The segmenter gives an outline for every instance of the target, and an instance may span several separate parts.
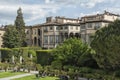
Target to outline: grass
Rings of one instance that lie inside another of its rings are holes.
[[[3,78],[13,76],[21,74],[24,74],[24,72],[0,72],[0,78]]]
[[[30,76],[28,76],[20,78],[14,79],[12,80],[58,80],[58,78],[56,77],[48,77],[40,78],[36,78],[36,76],[34,75]]]

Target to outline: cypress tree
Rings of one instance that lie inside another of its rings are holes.
[[[23,17],[22,9],[20,7],[17,11],[17,16],[15,21],[15,25],[17,30],[20,35],[19,38],[20,36],[20,40],[22,44],[22,46],[26,46],[26,40],[25,27],[25,23]]]

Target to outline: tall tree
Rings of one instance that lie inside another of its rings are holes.
[[[108,25],[108,27],[105,27],[99,30],[95,33],[94,39],[91,43],[91,47],[96,51],[96,55],[95,53],[94,57],[101,68],[107,69],[111,69],[113,70],[119,68],[120,68],[120,58],[119,60],[120,56],[120,20],[116,20],[115,22]]]
[[[17,16],[15,22],[16,29],[18,30],[19,34],[21,34],[20,37],[20,41],[22,42],[22,46],[26,46],[26,38],[25,29],[25,25],[23,17],[22,10],[20,7],[17,11]]]
[[[5,29],[6,30],[4,35],[3,36],[3,43],[4,47],[11,48],[20,47],[21,45],[20,36],[19,38],[20,33],[19,35],[18,32],[15,27],[16,26],[11,25],[7,25]]]

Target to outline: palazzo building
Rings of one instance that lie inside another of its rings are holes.
[[[46,20],[46,22],[42,24],[36,25],[33,26],[27,29],[27,34],[29,31],[29,35],[28,33],[27,38],[30,40],[26,42],[28,42],[28,44],[30,44],[32,46],[39,46],[46,49],[54,48],[59,44],[60,44],[66,39],[70,37],[80,37],[80,25],[79,21],[81,20],[77,19],[68,18],[60,17],[47,17]],[[33,39],[29,39],[30,36]],[[29,43],[32,42],[32,44]]]
[[[75,19],[71,18],[59,17],[60,16],[54,17],[48,17],[46,18],[46,22],[44,23],[31,26],[27,26],[25,30],[26,36],[27,41],[26,39],[26,41],[29,47],[30,46],[35,46],[47,49],[55,48],[58,44],[62,44],[63,41],[71,37],[81,38],[83,42],[85,42],[89,44],[90,44],[91,40],[92,40],[92,36],[95,34],[96,30],[97,30],[103,27],[107,27],[109,23],[111,23],[115,21],[113,20],[119,19],[119,15],[108,12],[105,11],[103,14],[99,14],[84,16],[80,18]],[[2,43],[2,37],[5,31],[4,28],[0,28],[0,48],[1,48],[3,44]]]

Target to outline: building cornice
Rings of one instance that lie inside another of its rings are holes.
[[[42,23],[44,24],[40,24],[32,26],[32,28],[44,27],[51,26],[62,26],[69,25],[76,26],[80,26],[80,23]]]
[[[99,22],[105,22],[112,23],[114,21],[104,20],[93,20],[95,21],[90,21],[80,22],[80,24],[90,23]]]

